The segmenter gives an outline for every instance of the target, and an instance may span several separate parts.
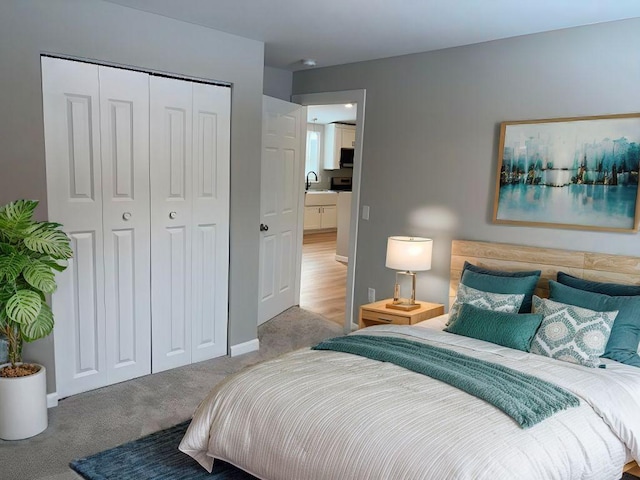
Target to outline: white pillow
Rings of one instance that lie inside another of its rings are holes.
[[[599,357],[604,353],[613,323],[619,311],[599,312],[538,297],[533,295],[533,312],[543,314],[543,320],[532,342],[530,352],[564,361],[591,367],[597,367],[600,363]]]
[[[459,284],[455,299],[449,311],[449,318],[447,325],[452,324],[457,318],[460,309],[463,304],[467,303],[482,309],[510,313],[514,313],[518,312],[525,296],[524,294],[502,294],[486,292],[472,288],[461,283]]]

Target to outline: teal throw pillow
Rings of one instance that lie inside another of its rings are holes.
[[[520,313],[531,313],[532,298],[541,273],[541,270],[531,271],[511,272],[485,269],[465,262],[461,279],[461,283],[476,289],[492,293],[509,294],[524,294],[524,299],[519,310]]]
[[[529,352],[532,340],[542,321],[542,314],[524,314],[500,312],[481,309],[470,304],[463,304],[455,321],[445,328],[445,331],[489,342],[522,351]]]
[[[601,312],[534,296],[533,301],[534,311],[543,315],[542,323],[531,344],[531,352],[556,359],[589,367],[597,367],[600,363],[599,357],[603,354],[611,332],[611,328],[618,312],[614,311]]]
[[[578,306],[598,311],[619,311],[613,326],[605,352],[602,356],[626,364],[640,367],[640,357],[638,350],[640,339],[640,296],[613,296],[580,290],[550,280],[550,299],[559,302]]]
[[[518,312],[524,298],[524,294],[497,294],[474,289],[463,284],[459,284],[455,299],[449,311],[448,325],[455,321],[462,305],[467,303],[486,310],[498,311],[510,313]]]
[[[611,296],[640,296],[640,286],[632,285],[628,285],[613,283],[599,282],[582,279],[563,272],[558,272],[557,277],[557,282],[577,289],[595,293],[605,294]]]

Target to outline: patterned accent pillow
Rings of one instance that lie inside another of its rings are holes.
[[[451,325],[458,317],[461,306],[466,303],[485,310],[490,310],[508,313],[517,313],[525,296],[524,294],[504,294],[492,293],[474,289],[461,283],[459,284],[455,299],[449,311],[449,317],[447,325]]]
[[[584,308],[557,302],[547,299],[543,299],[534,295],[533,300],[534,313],[541,313],[544,317],[541,325],[532,342],[530,352],[568,362],[590,367],[597,367],[600,363],[599,357],[604,353],[613,323],[619,311],[598,312]]]

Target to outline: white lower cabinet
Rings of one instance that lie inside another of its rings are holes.
[[[337,209],[336,205],[326,205],[324,206],[309,206],[305,207],[304,218],[304,230],[322,229],[337,228]]]
[[[165,369],[226,354],[228,264],[230,100],[230,88],[149,75],[144,73],[42,56],[43,98],[49,219],[62,223],[75,252],[67,270],[58,276],[58,290],[51,298],[56,322],[54,332],[57,394],[63,397]]]
[[[337,206],[338,194],[334,191],[309,191],[305,193],[304,204],[305,202],[304,219],[304,230],[331,229],[337,227]]]

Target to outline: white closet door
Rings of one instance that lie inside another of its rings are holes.
[[[151,373],[150,260],[149,140],[149,74],[107,67],[99,67],[102,165],[106,332],[106,356],[109,384],[114,383]]]
[[[74,257],[69,262],[69,268],[57,277],[58,289],[51,300],[55,319],[56,381],[58,394],[62,397],[99,387],[108,383],[104,345],[105,339],[104,285],[102,229],[102,187],[101,182],[99,96],[98,67],[94,65],[42,57],[43,89],[43,106],[45,138],[48,208],[50,220],[64,224],[64,231],[70,236]]]
[[[227,354],[228,295],[230,150],[230,88],[205,84],[193,83],[193,189],[192,285],[191,299],[192,307],[192,363]]]
[[[150,76],[150,133],[151,223],[152,246],[151,250],[152,302],[152,371],[156,372],[191,363],[191,314],[192,310],[191,287],[192,187],[192,148],[193,136],[192,83],[163,77]]]

